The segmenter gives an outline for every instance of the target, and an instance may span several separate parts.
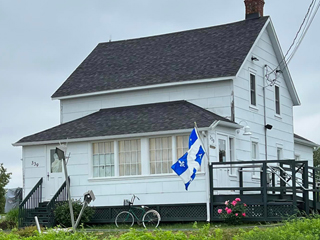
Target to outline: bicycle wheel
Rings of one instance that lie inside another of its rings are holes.
[[[133,226],[134,222],[134,218],[132,214],[130,212],[126,211],[122,211],[116,216],[115,223],[118,228],[128,229],[129,228]]]
[[[155,210],[148,210],[143,216],[142,223],[143,221],[143,226],[148,229],[157,228],[159,224],[160,220],[160,214]]]

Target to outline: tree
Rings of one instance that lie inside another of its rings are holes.
[[[317,150],[313,152],[313,157],[314,167],[320,167],[320,148],[317,149]]]
[[[0,165],[0,213],[4,213],[5,202],[6,202],[5,198],[5,194],[6,192],[4,188],[9,182],[10,177],[11,179],[11,174],[13,173],[7,173],[7,169],[5,168],[4,167],[2,162]]]

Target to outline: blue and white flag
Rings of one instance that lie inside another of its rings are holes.
[[[196,175],[197,170],[201,169],[200,168],[202,159],[205,153],[201,144],[201,141],[197,133],[196,128],[195,130],[194,128],[189,137],[189,150],[174,164],[171,167],[176,174],[181,177],[181,178],[185,184],[186,191],[188,188],[190,184],[194,179]]]

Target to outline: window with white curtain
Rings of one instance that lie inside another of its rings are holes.
[[[125,140],[119,141],[119,176],[141,175],[141,143],[140,139],[136,139],[134,140]]]
[[[112,141],[110,142],[105,142],[93,143],[93,177],[109,177],[114,176],[115,172],[114,157],[114,142]]]
[[[258,142],[252,142],[251,157],[252,160],[255,161],[253,160],[258,160],[258,154],[259,156],[258,147]],[[260,177],[260,176],[259,172],[260,168],[255,168],[251,169],[253,170],[252,176],[255,177]]]
[[[184,155],[189,149],[189,137],[188,135],[185,135],[181,136],[177,136],[176,139],[176,143],[177,157],[178,159]]]
[[[150,161],[150,174],[158,174],[171,173],[172,157],[172,137],[159,137],[157,138],[151,138],[149,139]]]

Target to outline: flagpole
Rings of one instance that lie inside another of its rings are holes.
[[[204,148],[205,153],[207,161],[207,163],[205,165],[205,173],[206,191],[206,200],[207,218],[207,222],[210,222],[211,217],[210,214],[210,197],[211,199],[210,193],[210,189],[208,182],[210,181],[208,175],[208,171],[210,161],[209,160],[209,152],[206,151],[205,143],[204,145],[201,136],[198,131],[197,123],[195,121],[194,124],[197,134],[199,137],[201,144]],[[209,132],[208,133],[209,135]]]

